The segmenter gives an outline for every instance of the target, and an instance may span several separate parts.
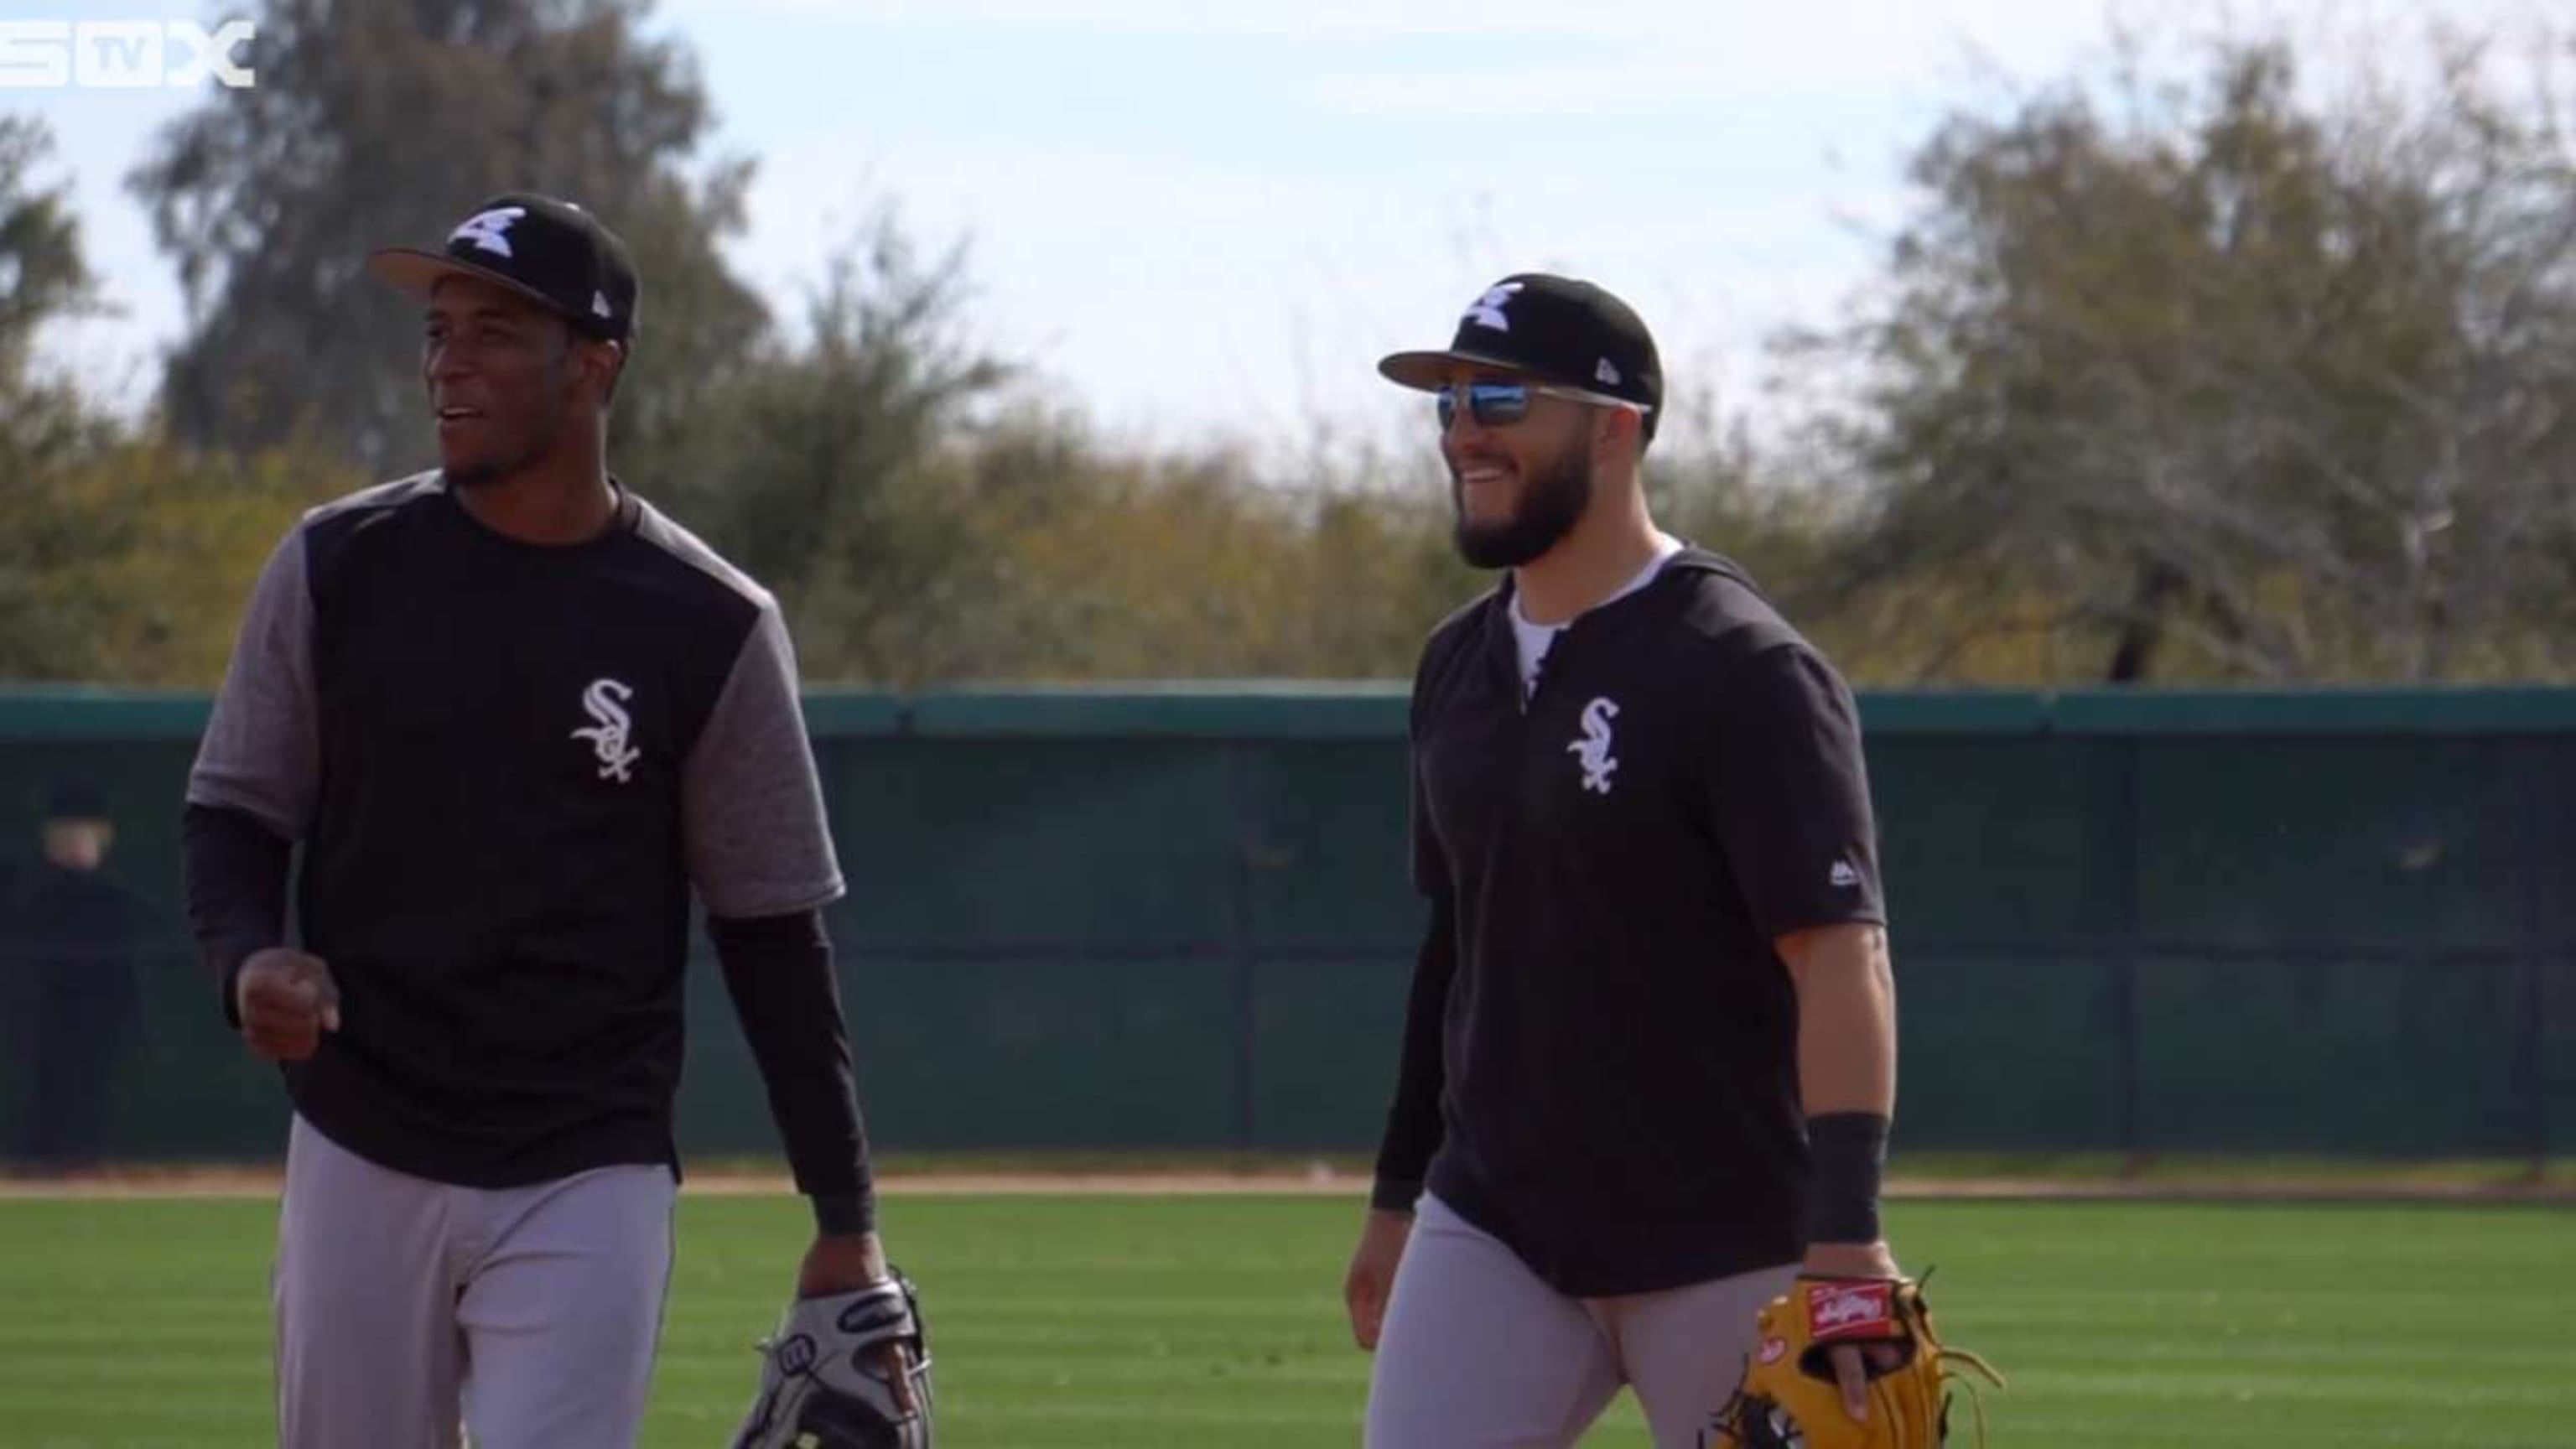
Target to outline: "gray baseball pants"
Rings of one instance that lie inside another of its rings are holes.
[[[644,1414],[670,1270],[675,1182],[664,1166],[609,1167],[531,1186],[496,1190],[457,1187],[389,1171],[338,1146],[298,1117],[292,1125],[274,1285],[280,1449],[458,1449],[461,1426],[476,1449],[632,1449]]]
[[[1395,1279],[1373,1367],[1365,1437],[1366,1449],[1559,1449],[1574,1444],[1626,1383],[1638,1392],[1657,1449],[1703,1449],[1703,1432],[1739,1383],[1761,1307],[1790,1288],[1798,1265],[1789,1264],[1663,1291],[1602,1298],[1568,1298],[1537,1277],[1510,1249],[1425,1193]]]

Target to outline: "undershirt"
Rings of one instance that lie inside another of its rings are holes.
[[[1529,621],[1524,611],[1522,595],[1515,591],[1509,616],[1517,644],[1522,690],[1525,699],[1533,692],[1544,658],[1566,624],[1544,625]],[[1654,554],[1646,566],[1616,592],[1593,607],[1617,601],[1644,589],[1684,547],[1680,541],[1658,530]]]

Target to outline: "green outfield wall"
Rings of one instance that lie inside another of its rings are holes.
[[[1903,999],[1901,1139],[1916,1147],[2516,1156],[2576,1152],[2576,691],[2481,692],[1886,694],[1863,697]],[[1421,913],[1404,880],[1404,701],[1400,688],[1268,686],[1173,690],[810,695],[807,703],[851,895],[831,913],[872,1129],[886,1149],[1367,1149],[1381,1119]],[[207,710],[202,697],[0,692],[0,920],[32,877],[38,807],[53,781],[81,777],[107,790],[121,835],[111,869],[137,902],[139,1014],[114,1056],[109,1150],[128,1159],[259,1158],[278,1150],[283,1116],[274,1079],[226,1033],[180,922],[176,830],[181,784]],[[699,963],[681,1130],[685,1150],[729,1154],[771,1147],[759,1090],[710,963]],[[22,932],[0,938],[0,1133],[22,1130],[36,1032]]]

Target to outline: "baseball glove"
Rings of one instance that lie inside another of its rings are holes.
[[[1800,1278],[1788,1296],[1774,1300],[1760,1313],[1756,1343],[1741,1385],[1715,1421],[1711,1449],[1935,1449],[1949,1438],[1950,1383],[1961,1383],[1975,1408],[1980,1445],[1984,1440],[1983,1410],[1975,1382],[1958,1369],[1969,1368],[1999,1389],[2004,1381],[1982,1358],[1939,1341],[1917,1282],[1903,1279],[1829,1280]],[[1886,1345],[1898,1350],[1892,1367],[1868,1361],[1888,1355],[1866,1353],[1869,1418],[1857,1423],[1848,1415],[1827,1352],[1844,1344],[1859,1346]]]
[[[759,1344],[765,1362],[759,1392],[732,1443],[734,1449],[931,1449],[931,1368],[914,1284],[900,1276],[850,1293],[796,1301],[790,1306],[775,1336]],[[919,1411],[904,1413],[879,1361],[889,1342],[907,1344],[911,1357],[910,1379]]]

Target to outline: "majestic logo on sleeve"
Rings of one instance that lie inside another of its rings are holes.
[[[629,782],[632,767],[641,757],[641,752],[630,745],[631,716],[623,706],[635,693],[631,687],[617,680],[602,678],[589,685],[583,696],[582,707],[595,724],[571,731],[571,738],[589,741],[600,764],[599,779]]]
[[[1462,317],[1483,327],[1500,332],[1510,332],[1510,324],[1504,310],[1522,288],[1522,283],[1513,282],[1500,284],[1488,290],[1467,309]]]
[[[1583,774],[1580,788],[1605,796],[1611,792],[1613,774],[1618,768],[1618,761],[1611,753],[1613,741],[1610,723],[1621,712],[1616,703],[1606,697],[1596,697],[1585,706],[1581,714],[1582,737],[1568,744],[1567,752],[1577,755]]]
[[[514,252],[506,234],[512,224],[527,214],[524,207],[500,207],[480,212],[459,225],[449,237],[450,242],[465,241],[482,250],[504,257],[514,257]]]

